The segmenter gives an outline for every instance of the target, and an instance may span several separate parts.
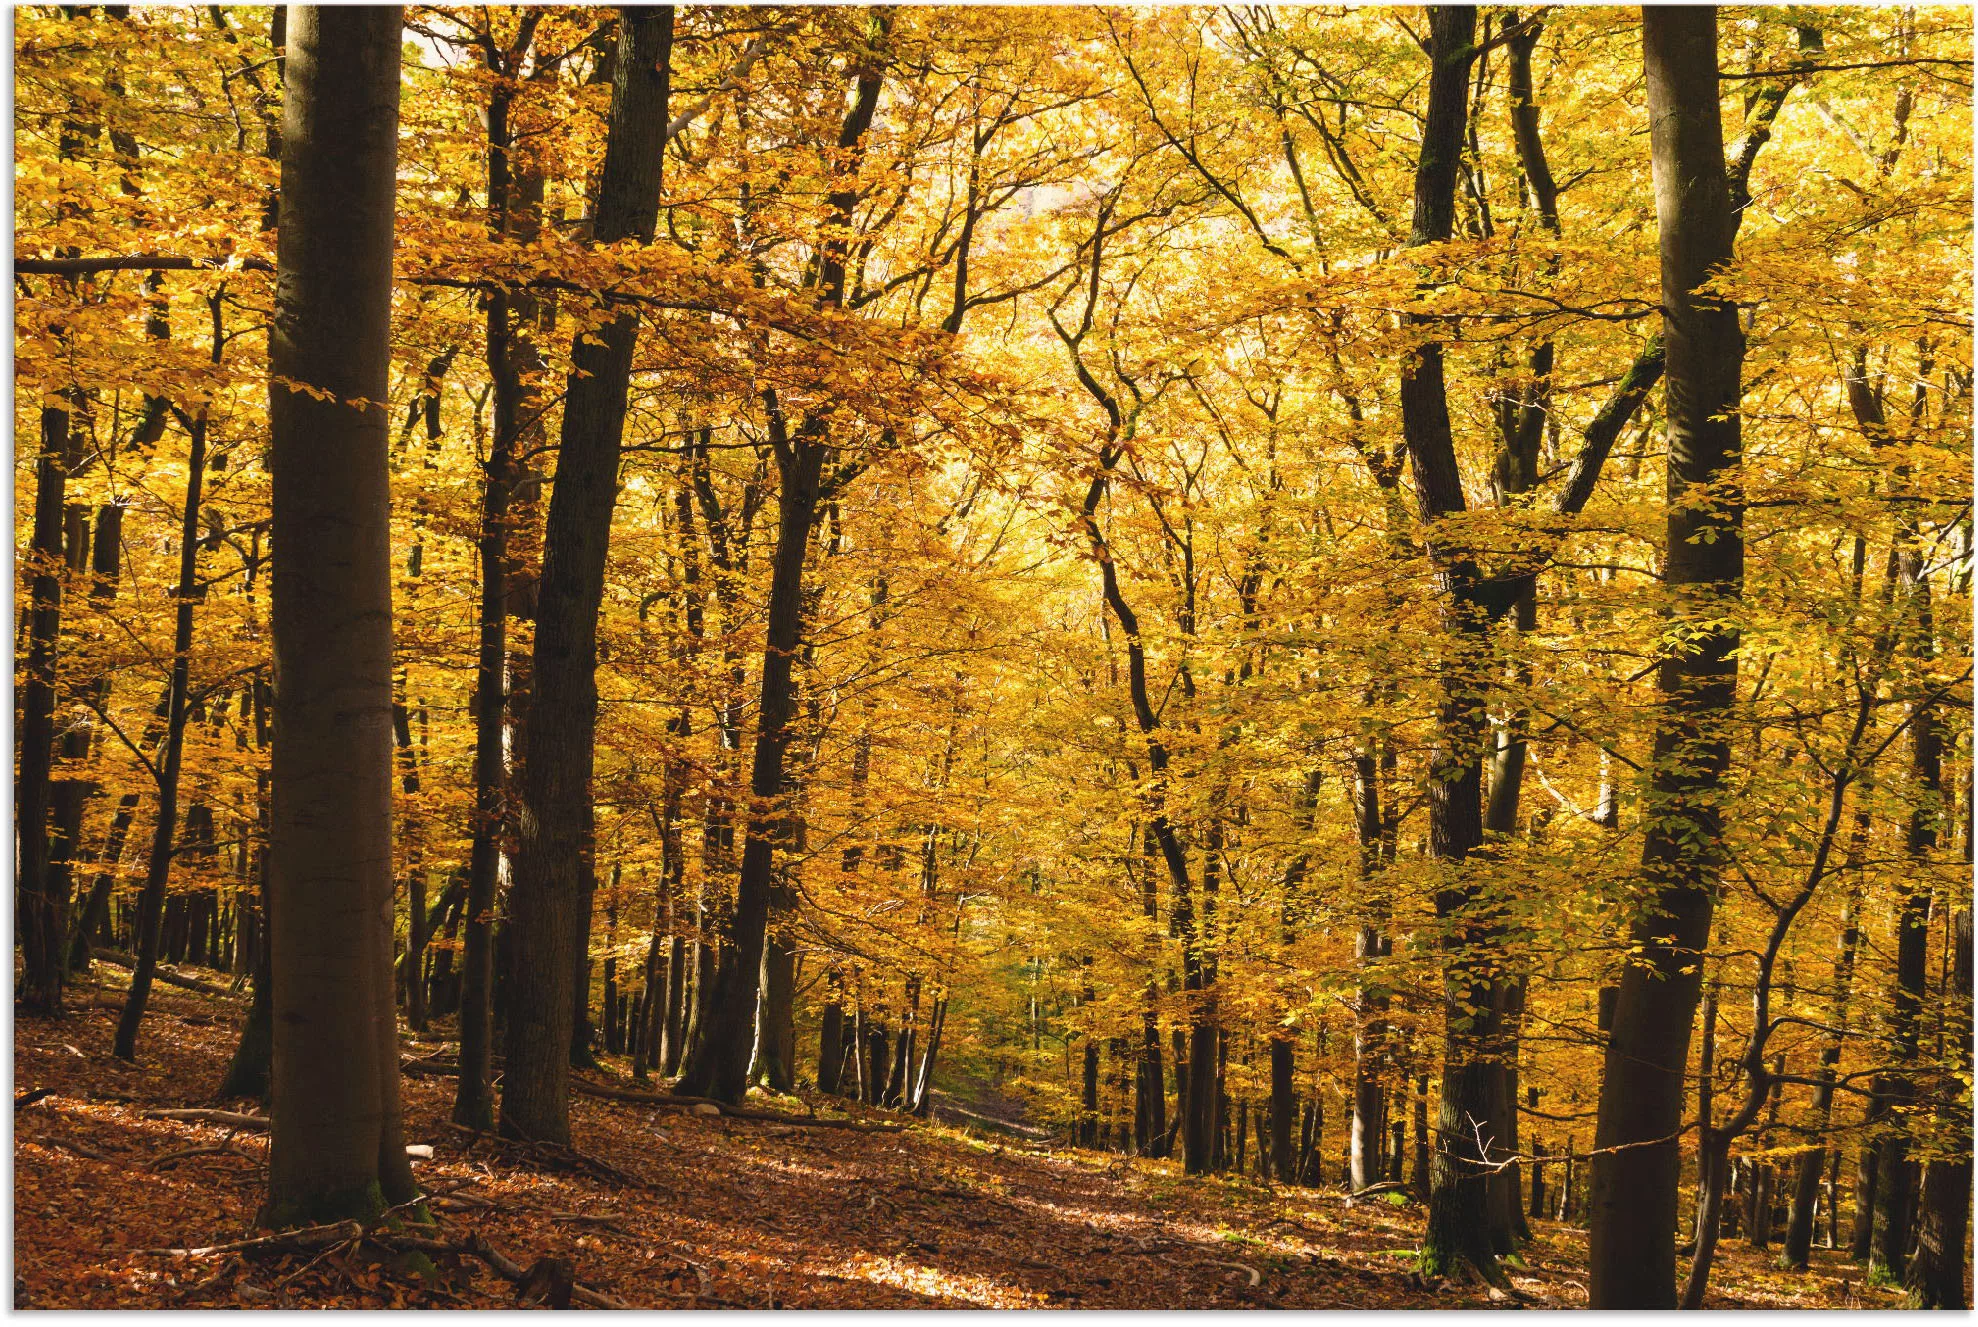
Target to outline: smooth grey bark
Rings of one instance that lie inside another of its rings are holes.
[[[402,1137],[392,965],[392,663],[388,392],[402,13],[398,7],[293,7],[289,13],[275,313],[269,337],[275,689],[270,871],[273,1062],[269,1191],[260,1220],[277,1228],[343,1218],[368,1219],[417,1196]]]

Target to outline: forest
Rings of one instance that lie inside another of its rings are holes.
[[[14,10],[15,1303],[17,1307],[1969,1307],[1972,1187],[1972,20],[1954,7],[25,6]]]

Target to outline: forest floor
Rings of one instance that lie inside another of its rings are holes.
[[[1420,1208],[1233,1178],[1186,1179],[1175,1165],[1050,1146],[1049,1140],[928,1125],[887,1133],[736,1119],[580,1097],[572,1103],[575,1142],[620,1182],[560,1170],[448,1124],[451,1079],[406,1077],[407,1141],[431,1146],[433,1157],[415,1162],[445,1237],[475,1232],[514,1262],[567,1258],[582,1285],[640,1308],[1402,1308],[1585,1305],[1584,1232],[1544,1221],[1507,1298],[1470,1283],[1425,1284],[1413,1271]],[[428,1263],[424,1280],[364,1242],[271,1256],[171,1252],[248,1238],[265,1183],[265,1134],[146,1117],[146,1110],[208,1106],[236,1039],[243,1003],[164,987],[154,996],[135,1068],[109,1056],[124,974],[97,967],[104,985],[76,990],[64,1020],[16,1020],[14,1092],[53,1091],[15,1112],[15,1306],[41,1308],[514,1307],[516,1290],[472,1261]],[[1864,1288],[1860,1268],[1819,1250],[1811,1274],[1773,1271],[1769,1256],[1730,1241],[1713,1282],[1711,1308],[1896,1307],[1894,1293]]]

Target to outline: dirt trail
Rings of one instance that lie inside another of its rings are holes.
[[[558,1172],[446,1123],[450,1081],[407,1078],[408,1138],[435,1150],[417,1169],[430,1190],[453,1190],[434,1204],[445,1233],[477,1232],[521,1264],[549,1254],[571,1260],[582,1283],[641,1307],[970,1308],[1472,1307],[1492,1302],[1478,1286],[1426,1286],[1411,1271],[1420,1214],[1379,1201],[1349,1205],[1338,1191],[1277,1189],[1242,1180],[1185,1180],[1172,1165],[1059,1149],[1014,1137],[923,1127],[889,1135],[712,1118],[579,1097],[573,1108],[578,1146],[640,1180],[641,1188]],[[444,1279],[428,1285],[358,1248],[276,1260],[166,1257],[139,1250],[217,1244],[248,1236],[263,1182],[264,1140],[220,1127],[143,1118],[146,1108],[201,1105],[221,1075],[240,1011],[234,1003],[176,991],[157,996],[138,1069],[108,1058],[115,991],[66,1020],[16,1024],[16,1093],[51,1086],[56,1094],[16,1113],[16,1306],[43,1307],[513,1306],[513,1291],[491,1275],[443,1266]],[[1584,1305],[1580,1231],[1546,1224],[1513,1281],[1525,1303],[1550,1307]],[[1722,1307],[1839,1304],[1848,1268],[1822,1265],[1818,1279],[1764,1275],[1761,1259],[1732,1253]],[[957,1107],[1010,1129],[1031,1127],[972,1092]]]

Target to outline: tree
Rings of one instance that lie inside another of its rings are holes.
[[[577,992],[575,980],[588,948],[589,894],[595,879],[592,785],[596,715],[597,625],[614,507],[638,313],[615,312],[601,328],[580,334],[572,349],[555,483],[549,506],[535,639],[530,743],[520,778],[519,841],[510,900],[512,969],[501,1128],[511,1136],[550,1142],[568,1142],[568,1069]],[[608,136],[592,227],[596,242],[651,244],[658,211],[670,81],[674,10],[667,6],[621,10]]]
[[[1649,7],[1643,10],[1643,42],[1662,271],[1669,503],[1663,581],[1675,600],[1657,680],[1662,709],[1656,732],[1642,861],[1643,891],[1632,928],[1636,954],[1623,971],[1602,1078],[1590,1218],[1591,1302],[1595,1308],[1669,1308],[1675,1305],[1675,1238],[1684,1075],[1722,854],[1723,817],[1719,792],[1730,755],[1728,724],[1737,697],[1737,605],[1743,582],[1742,501],[1738,487],[1743,336],[1735,306],[1706,288],[1714,273],[1731,260],[1735,226],[1719,115],[1716,10]]]
[[[275,319],[270,335],[276,695],[270,869],[274,1032],[269,1193],[262,1220],[277,1227],[377,1214],[416,1197],[400,1124],[398,1044],[392,985],[392,638],[387,403],[402,17],[398,7],[338,8],[298,6],[289,19]]]

